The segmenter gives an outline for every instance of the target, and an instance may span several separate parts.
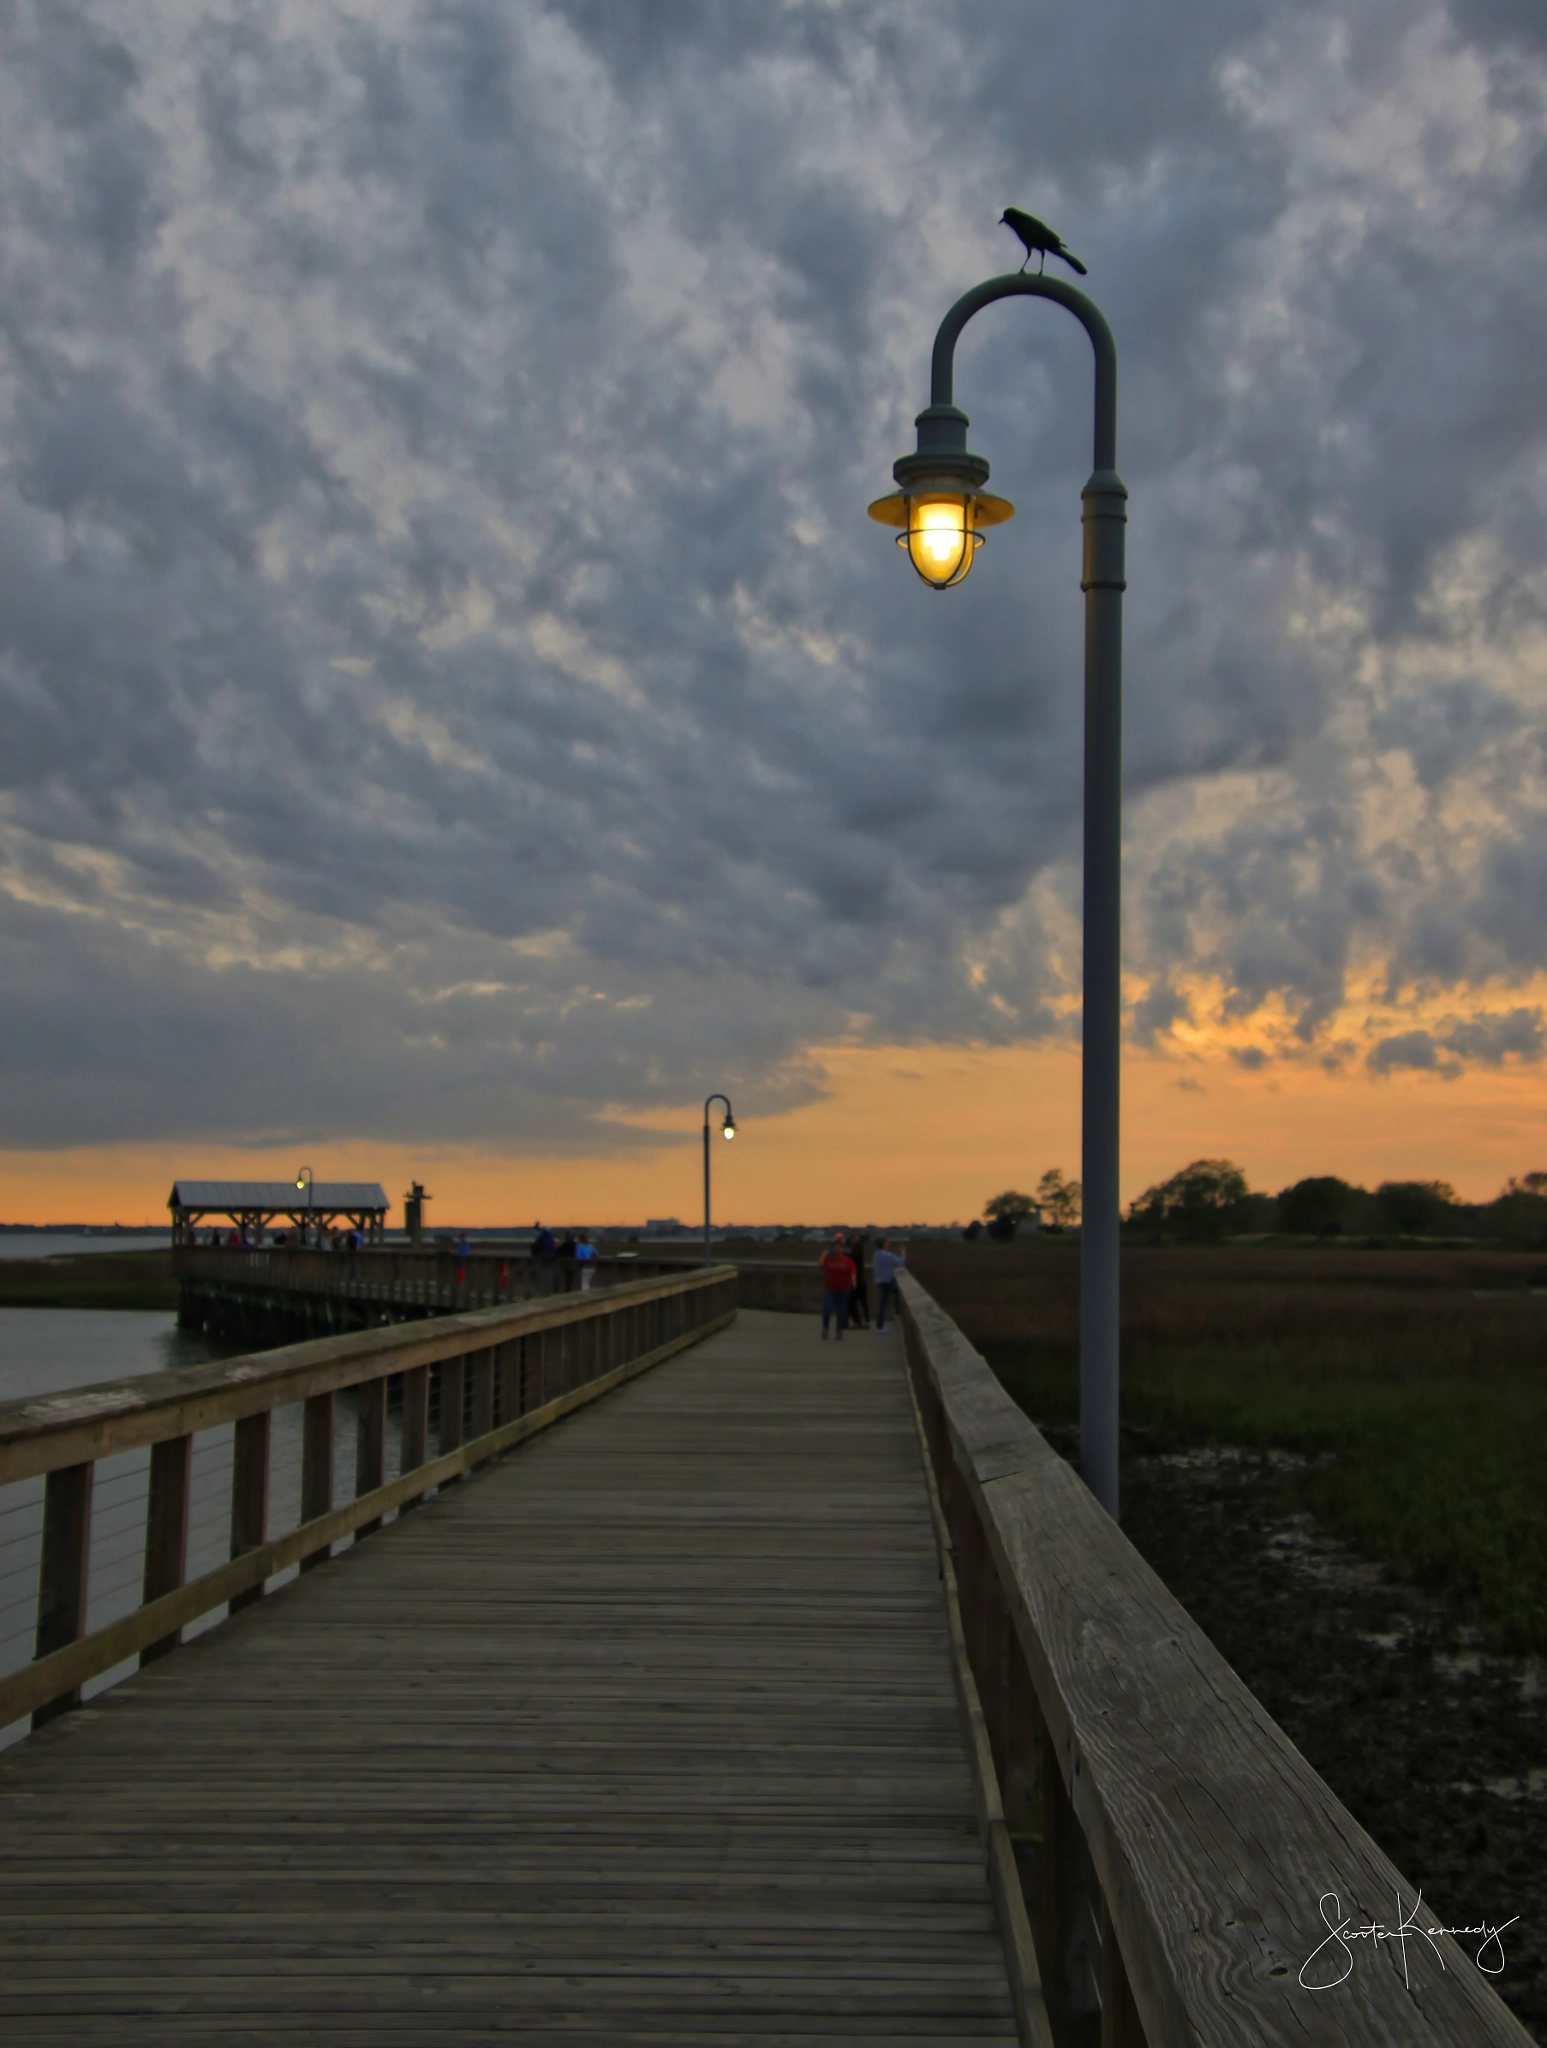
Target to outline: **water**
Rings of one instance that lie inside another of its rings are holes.
[[[37,1259],[51,1257],[140,1252],[167,1249],[170,1245],[170,1229],[162,1228],[109,1236],[48,1231],[0,1231],[0,1259]]]
[[[224,1354],[199,1333],[178,1331],[172,1312],[0,1307],[0,1402],[107,1380],[204,1364]]]

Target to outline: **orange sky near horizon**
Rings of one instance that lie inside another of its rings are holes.
[[[965,1222],[1004,1187],[1030,1188],[1049,1165],[1077,1174],[1079,1051],[1063,1044],[998,1047],[823,1048],[812,1055],[829,1088],[824,1098],[762,1121],[744,1109],[737,1141],[714,1145],[715,1217],[740,1222]],[[1273,1191],[1313,1172],[1373,1185],[1384,1179],[1446,1178],[1465,1199],[1490,1199],[1510,1175],[1547,1165],[1547,1085],[1531,1067],[1475,1068],[1449,1082],[1431,1074],[1327,1073],[1316,1063],[1246,1072],[1226,1059],[1129,1051],[1124,1057],[1124,1202],[1196,1157],[1230,1157],[1245,1169],[1251,1187]],[[472,1226],[545,1220],[610,1225],[674,1215],[688,1225],[701,1218],[700,1108],[692,1103],[676,1115],[634,1120],[635,1128],[662,1132],[664,1143],[570,1157],[345,1141],[284,1152],[188,1142],[0,1154],[0,1221],[161,1222],[172,1177],[288,1179],[304,1157],[321,1178],[382,1180],[400,1223],[402,1191],[417,1177],[432,1191],[431,1222]]]

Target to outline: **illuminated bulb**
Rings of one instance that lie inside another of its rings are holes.
[[[972,527],[968,497],[952,495],[912,500],[908,531],[901,537],[919,574],[935,587],[948,587],[967,575],[979,540]]]

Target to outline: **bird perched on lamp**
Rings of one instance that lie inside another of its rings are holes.
[[[1010,227],[1024,244],[1027,252],[1025,267],[1034,252],[1043,258],[1038,272],[1045,268],[1046,257],[1051,254],[1068,264],[1078,275],[1088,275],[1087,267],[1070,252],[1057,233],[1040,220],[1015,207],[1007,207],[1001,217],[1001,223]]]

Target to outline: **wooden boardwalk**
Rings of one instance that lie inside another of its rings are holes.
[[[736,1326],[607,1397],[475,1478],[0,1757],[0,2036],[8,2043],[459,2043],[521,2036],[558,2044],[1015,2041],[1004,1959],[984,1871],[921,1461],[896,1339],[856,1333],[841,1347],[817,1341],[815,1319],[744,1312]]]

